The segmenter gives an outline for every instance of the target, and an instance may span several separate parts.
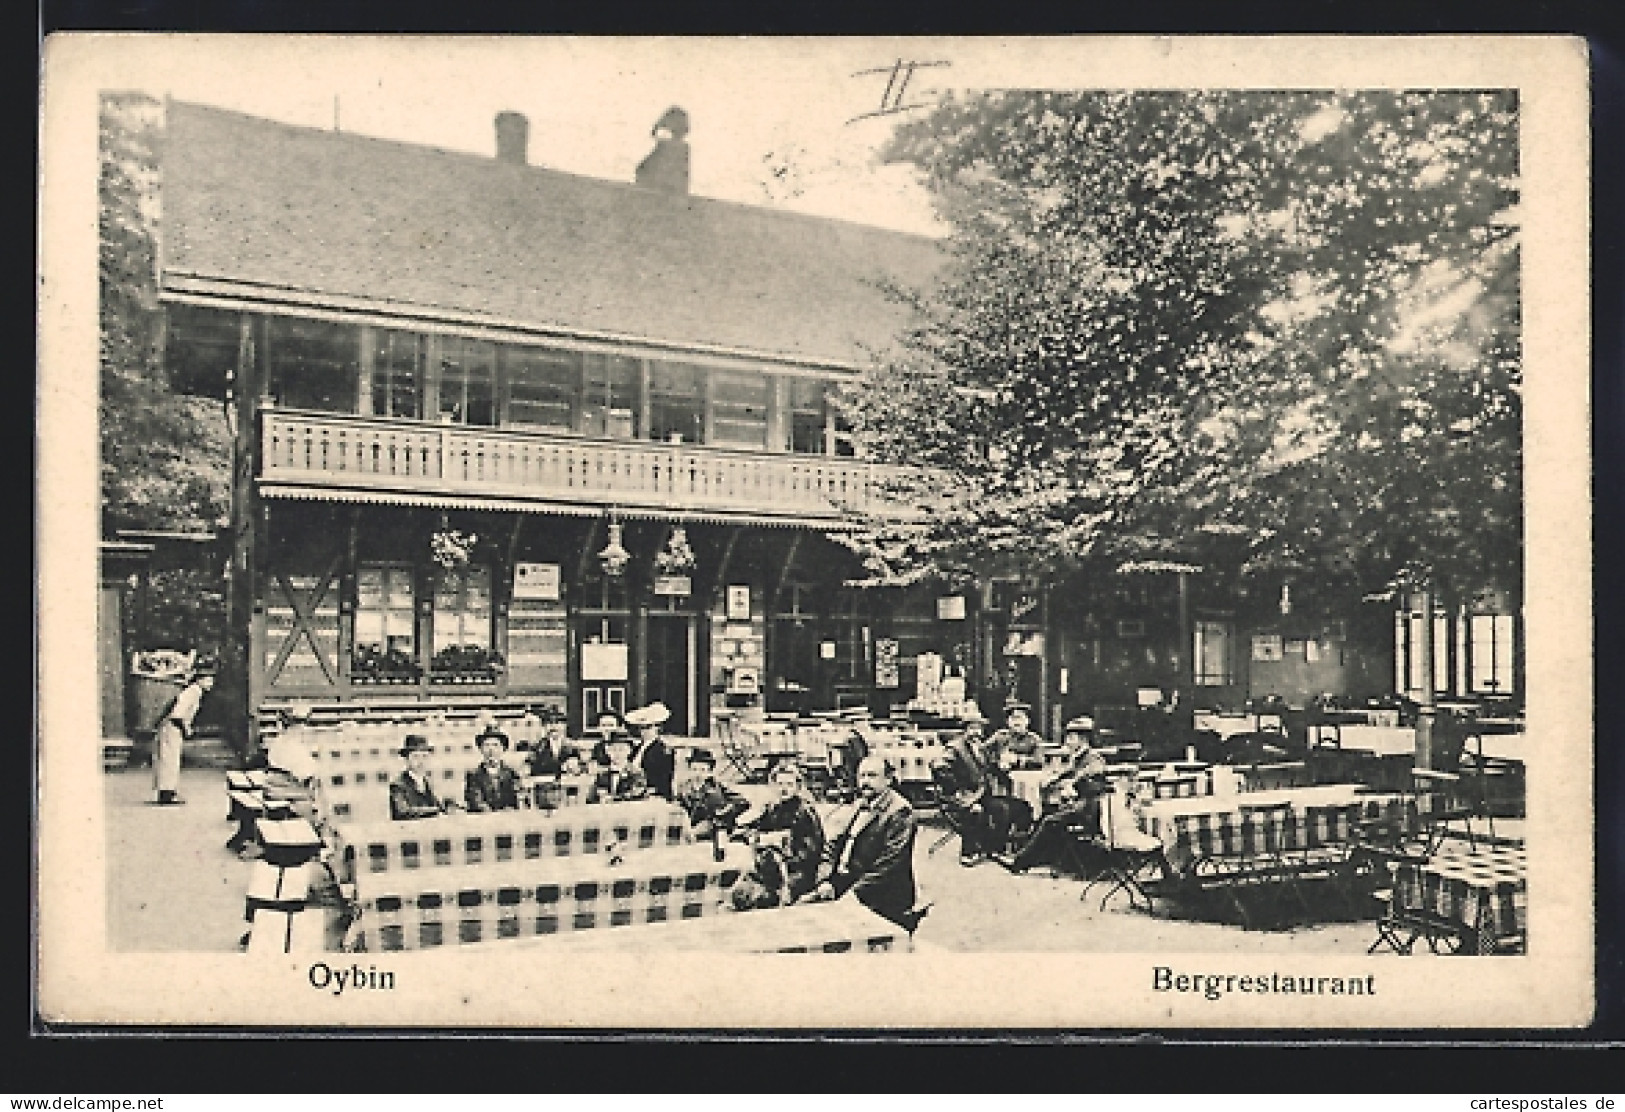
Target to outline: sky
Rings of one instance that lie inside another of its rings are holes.
[[[911,167],[879,165],[876,154],[899,116],[852,119],[880,108],[890,73],[854,75],[859,70],[894,66],[900,47],[880,40],[803,41],[518,39],[340,40],[314,37],[298,40],[177,39],[161,50],[135,51],[108,85],[223,107],[290,123],[345,131],[488,155],[494,152],[494,116],[503,109],[521,112],[530,120],[530,162],[554,169],[628,182],[653,144],[653,123],[673,104],[689,112],[693,193],[709,197],[768,205],[928,235],[945,233]],[[917,71],[905,92],[909,104],[926,99],[943,69]]]

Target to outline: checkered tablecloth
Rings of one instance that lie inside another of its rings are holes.
[[[341,824],[333,831],[334,853],[341,881],[355,880],[359,875],[442,867],[474,867],[484,864],[597,855],[612,842],[626,852],[673,848],[690,843],[689,823],[683,809],[662,799],[570,807],[551,814],[540,810],[516,810],[479,814],[461,813],[414,821]]]
[[[1522,847],[1482,846],[1475,852],[1453,850],[1432,856],[1424,865],[1402,865],[1397,873],[1393,899],[1396,912],[1421,911],[1458,925],[1476,953],[1491,953],[1497,940],[1525,932],[1527,915],[1526,852]]]
[[[1406,804],[1402,796],[1354,796],[1351,791],[1302,790],[1294,792],[1262,792],[1195,800],[1181,799],[1150,804],[1141,809],[1141,827],[1163,843],[1170,864],[1178,873],[1188,873],[1206,860],[1263,857],[1348,843],[1356,820],[1402,821]],[[1192,809],[1198,802],[1205,806],[1202,811]]]
[[[750,863],[749,851],[736,847],[722,863],[715,860],[709,844],[636,853],[615,864],[605,858],[559,858],[358,875],[357,882],[358,919],[351,932],[350,945],[368,952],[388,952],[699,918],[728,910],[729,893]]]
[[[931,765],[942,757],[945,751],[936,734],[916,731],[871,730],[862,733],[871,754],[885,757],[891,762],[899,780],[905,782],[932,782]]]
[[[904,930],[861,905],[854,897],[835,901],[633,926],[612,930],[579,931],[526,938],[510,943],[480,943],[479,948],[505,947],[504,953],[521,947],[526,952],[603,952],[632,953],[665,952],[766,953],[871,953],[907,949],[909,939]]]

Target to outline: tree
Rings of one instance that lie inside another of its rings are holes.
[[[110,536],[119,528],[213,531],[229,506],[230,444],[219,399],[188,396],[174,390],[164,362],[164,317],[157,292],[158,148],[162,132],[160,104],[144,94],[110,94],[103,97],[99,122],[100,429],[103,533]]]
[[[120,528],[212,533],[229,508],[230,443],[219,398],[193,397],[177,390],[164,360],[164,313],[158,299],[156,264],[159,209],[158,145],[162,136],[161,105],[144,94],[110,94],[103,97],[99,121],[99,264],[100,386],[99,415],[103,536],[113,536]],[[140,647],[199,647],[216,652],[223,636],[224,583],[218,566],[156,567],[148,578],[144,607],[145,627],[135,632]]]
[[[879,366],[844,399],[850,418],[882,458],[927,466],[898,484],[898,495],[929,510],[909,523],[870,523],[853,541],[884,578],[997,570],[1004,565],[1051,572],[1201,551],[1212,531],[1249,537],[1244,570],[1267,576],[1298,568],[1335,580],[1381,582],[1405,565],[1461,564],[1461,575],[1513,574],[1520,516],[1516,252],[1504,215],[1516,175],[1515,104],[1491,94],[1355,94],[1203,93],[1005,93],[952,100],[899,128],[889,153],[922,169],[952,227],[947,272],[936,290],[906,292],[923,322],[904,338],[904,354]]]

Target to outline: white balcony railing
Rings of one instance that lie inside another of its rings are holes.
[[[882,513],[889,508],[880,486],[886,467],[848,458],[598,439],[540,432],[428,424],[387,419],[271,410],[262,412],[260,479],[313,485],[449,495],[472,495],[681,510],[700,510],[783,517],[838,519],[842,508]]]

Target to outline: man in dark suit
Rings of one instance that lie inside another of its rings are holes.
[[[651,793],[667,800],[672,799],[676,762],[674,753],[661,736],[661,727],[670,719],[671,711],[662,703],[657,701],[627,714],[624,721],[638,732],[638,744],[631,763],[644,775]]]
[[[594,762],[599,766],[588,802],[612,802],[644,799],[648,794],[648,784],[642,772],[631,765],[632,741],[623,733],[611,735],[594,750]]]
[[[971,729],[955,735],[946,744],[942,755],[933,763],[931,771],[942,803],[961,839],[960,865],[970,866],[987,859],[989,855],[1003,851],[1010,842],[1012,830],[1031,825],[1031,807],[1023,801],[1013,798],[994,775],[997,770],[986,767]]]
[[[677,788],[674,801],[683,808],[690,821],[692,833],[696,841],[709,840],[732,833],[740,817],[750,809],[749,801],[719,780],[715,772],[715,758],[709,749],[697,748],[690,753],[688,764],[689,774]]]
[[[489,727],[477,738],[477,745],[482,756],[482,763],[465,775],[465,804],[469,812],[488,812],[519,808],[520,780],[518,772],[503,762],[502,756],[509,746],[509,738],[495,727]]]
[[[407,735],[400,753],[407,759],[408,767],[389,787],[391,818],[397,821],[437,816],[446,810],[447,804],[439,799],[434,791],[427,767],[427,759],[432,747],[422,735]]]
[[[818,900],[836,899],[850,893],[875,913],[907,928],[917,895],[912,859],[917,825],[911,806],[893,787],[891,765],[881,756],[868,756],[858,767],[859,804],[848,828],[827,845],[825,857],[826,878],[812,896]]]
[[[783,902],[793,902],[813,891],[817,884],[826,841],[821,820],[804,795],[805,786],[800,768],[793,759],[784,759],[774,768],[770,778],[774,796],[759,814],[744,823],[754,834],[760,860],[765,850],[771,850],[781,865]],[[781,900],[777,885],[766,885],[768,898],[749,902],[752,907],[777,907]],[[736,896],[735,905],[740,908],[740,898]]]
[[[994,764],[1001,769],[1034,769],[1042,767],[1041,749],[1044,743],[1042,737],[1030,729],[1031,709],[1028,704],[1013,700],[1006,704],[1007,726],[999,730],[989,739],[988,750]]]

